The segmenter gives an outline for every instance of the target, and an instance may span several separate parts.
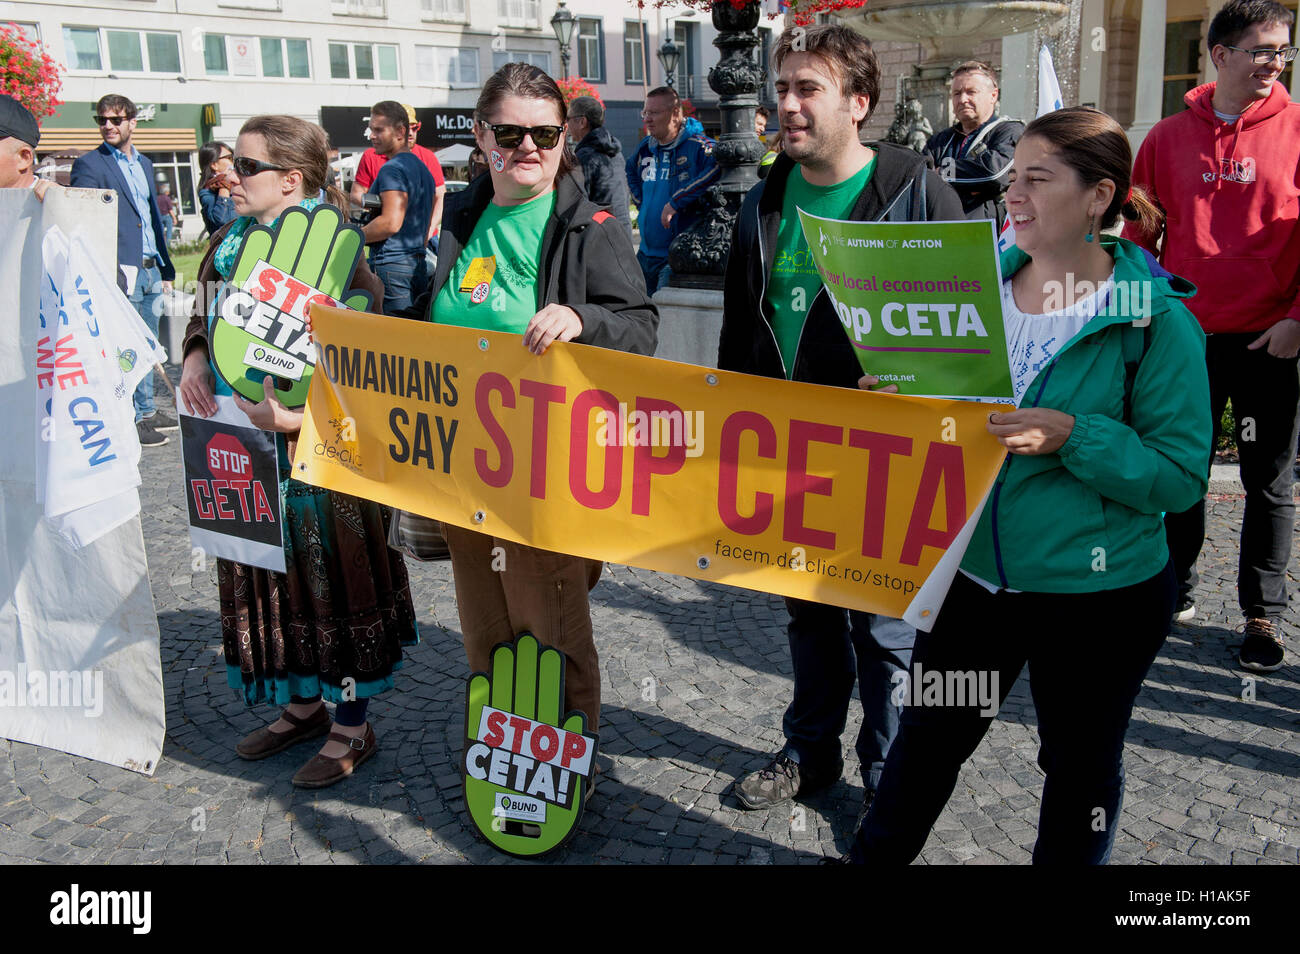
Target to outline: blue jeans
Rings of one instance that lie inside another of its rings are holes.
[[[380,264],[372,264],[372,269],[384,285],[383,313],[387,315],[396,315],[409,309],[428,283],[424,250],[420,249],[416,257]]]
[[[159,331],[160,312],[163,307],[160,270],[156,266],[148,269],[140,268],[137,273],[135,284],[129,297],[134,307],[156,339]],[[136,423],[155,414],[154,395],[154,374],[152,367],[136,388],[133,399]]]
[[[667,257],[653,257],[648,255],[642,250],[637,250],[637,261],[641,268],[646,284],[648,295],[653,296],[658,289],[667,285],[671,274]]]
[[[789,598],[785,599],[791,617],[788,632],[794,675],[794,696],[783,718],[787,755],[815,774],[824,775],[836,770],[841,760],[840,736],[844,729],[855,679],[858,685],[864,716],[855,747],[865,788],[877,789],[885,761],[899,725],[899,708],[892,703],[893,674],[908,668],[916,630],[899,619]]]
[[[918,633],[913,659],[923,674],[940,673],[946,685],[952,672],[996,673],[999,707],[1027,662],[1040,739],[1038,765],[1046,772],[1033,857],[1034,864],[1105,864],[1109,859],[1119,821],[1124,785],[1123,744],[1132,708],[1143,681],[1170,628],[1176,585],[1171,562],[1157,576],[1127,587],[1093,593],[992,593],[958,573],[931,633]],[[908,864],[918,855],[954,788],[960,768],[978,746],[993,719],[977,705],[909,705],[904,706],[900,731],[890,750],[877,795],[849,854],[855,863]]]

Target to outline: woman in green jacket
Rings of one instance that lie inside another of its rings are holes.
[[[992,720],[993,706],[952,690],[969,685],[990,686],[999,706],[1027,662],[1041,741],[1038,761],[1045,774],[1034,863],[1106,863],[1113,845],[1123,793],[1122,745],[1134,700],[1170,626],[1176,590],[1162,523],[1162,511],[1182,511],[1204,495],[1211,428],[1203,333],[1182,300],[1195,291],[1132,243],[1102,235],[1119,217],[1151,221],[1160,213],[1141,192],[1130,188],[1131,150],[1123,130],[1110,116],[1087,107],[1053,111],[1030,124],[1017,147],[1007,203],[1017,243],[1002,256],[1003,306],[1017,410],[990,415],[988,429],[1009,451],[954,582],[931,633],[918,633],[909,688],[932,684],[937,673],[956,699],[907,693],[900,732],[888,756],[879,791],[852,847],[851,861],[906,864],[918,854],[954,787],[961,766],[977,747]]]

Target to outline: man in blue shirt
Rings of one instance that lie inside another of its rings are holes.
[[[642,239],[637,256],[651,296],[669,280],[668,253],[670,242],[693,224],[701,209],[700,199],[718,179],[720,170],[712,154],[713,142],[701,133],[687,128],[678,94],[669,86],[649,91],[642,115],[649,133],[627,162],[627,176],[631,197],[638,207],[638,228]]]
[[[127,97],[110,93],[97,102],[94,116],[104,142],[96,149],[79,157],[72,166],[70,184],[75,187],[113,190],[118,193],[117,281],[153,334],[157,336],[164,293],[170,293],[175,272],[169,258],[155,189],[153,164],[131,145],[131,137],[136,125],[136,105]],[[141,445],[159,446],[169,441],[160,431],[176,430],[176,419],[155,410],[153,373],[144,376],[134,394],[135,419]]]
[[[409,119],[405,108],[397,101],[382,101],[371,107],[370,130],[371,142],[377,153],[387,157],[368,192],[381,198],[382,207],[362,229],[370,251],[369,264],[385,286],[384,313],[391,315],[406,312],[428,283],[425,250],[435,194],[435,183],[428,169],[408,146]]]

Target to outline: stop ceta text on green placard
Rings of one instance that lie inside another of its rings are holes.
[[[332,205],[322,204],[309,212],[293,207],[284,213],[274,228],[255,225],[246,231],[229,280],[218,296],[209,329],[209,339],[214,367],[232,390],[257,403],[265,397],[263,380],[270,375],[279,382],[277,397],[288,408],[304,405],[317,355],[305,327],[306,310],[314,303],[369,311],[372,296],[359,291],[343,298],[361,258],[364,237],[358,227],[344,222],[340,211]]]
[[[920,396],[1012,402],[1013,394],[1001,304],[999,264],[993,223],[987,221],[878,223],[825,219],[799,211],[803,231],[826,294],[851,341],[864,372],[878,376],[883,384],[896,383],[901,393]]]
[[[561,847],[578,827],[595,762],[597,737],[587,734],[586,716],[577,710],[561,717],[564,697],[565,656],[559,650],[541,645],[533,635],[524,632],[512,643],[502,643],[493,648],[489,673],[473,673],[468,682],[463,772],[466,803],[471,819],[484,838],[501,851],[520,857],[536,857]]]

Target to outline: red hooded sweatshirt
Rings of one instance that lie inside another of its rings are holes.
[[[1186,92],[1187,110],[1158,122],[1144,139],[1136,159],[1132,184],[1143,187],[1166,213],[1163,247],[1158,256],[1163,267],[1195,284],[1198,292],[1186,302],[1207,333],[1262,332],[1284,318],[1300,319],[1300,109],[1280,82],[1274,84],[1267,98],[1253,102],[1232,125],[1219,120],[1212,109],[1213,82]],[[1122,234],[1155,253],[1158,233],[1146,233],[1130,222]]]

